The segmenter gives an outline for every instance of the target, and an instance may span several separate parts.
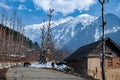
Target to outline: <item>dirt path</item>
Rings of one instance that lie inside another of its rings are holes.
[[[44,69],[30,68],[24,68],[21,67],[17,68],[10,68],[6,74],[7,80],[85,80],[85,79],[78,77],[72,75],[66,74],[65,73],[54,70]]]

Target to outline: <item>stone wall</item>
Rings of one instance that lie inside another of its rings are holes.
[[[120,68],[120,58],[110,58],[112,59],[107,59],[106,62],[106,68],[113,69],[115,69]]]
[[[87,74],[90,76],[94,77],[96,79],[100,79],[101,77],[101,71],[100,62],[100,58],[88,58],[87,66],[88,64],[87,69]]]
[[[108,66],[108,59],[105,60],[105,72],[106,80],[120,80],[120,65],[119,67],[120,60],[119,62],[120,59],[118,58],[114,58],[112,59],[113,63],[112,61],[113,66]],[[90,76],[94,77],[96,79],[101,80],[101,71],[100,62],[100,58],[88,58],[88,61],[87,66],[88,64],[87,69],[87,74]]]
[[[120,80],[120,69],[107,69],[105,70],[106,76],[106,80]]]

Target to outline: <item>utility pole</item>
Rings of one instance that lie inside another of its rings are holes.
[[[104,5],[110,1],[108,0],[98,0],[102,7],[102,14],[101,12],[102,16],[102,51],[101,62],[101,66],[102,74],[101,72],[102,76],[102,80],[106,80],[105,77],[105,55],[106,51],[105,46],[105,36],[104,32],[106,21],[105,23],[104,12]]]

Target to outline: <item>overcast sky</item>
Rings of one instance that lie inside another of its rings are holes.
[[[9,15],[9,16],[14,12],[12,11],[17,10],[17,15],[22,18],[23,21],[25,25],[37,24],[42,22],[44,18],[47,22],[48,18],[47,15],[49,8],[55,9],[54,13],[53,20],[58,20],[62,18],[64,18],[70,16],[75,17],[81,14],[88,14],[93,16],[97,16],[97,17],[101,15],[100,12],[101,14],[101,6],[98,2],[97,0],[0,0],[0,12],[4,11],[3,10],[7,12],[5,13]],[[120,0],[110,0],[105,6],[105,13],[113,13],[119,16],[120,18]],[[1,20],[1,16],[0,18]]]

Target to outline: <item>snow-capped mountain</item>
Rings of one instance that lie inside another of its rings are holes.
[[[87,14],[84,14],[80,15],[76,17],[68,17],[64,19],[62,19],[58,21],[53,21],[52,24],[51,28],[52,34],[54,38],[56,45],[60,48],[71,51],[72,52],[74,51],[81,46],[98,40],[101,38],[101,24],[102,20],[101,22],[101,17],[97,18],[98,17],[91,16]],[[112,38],[113,40],[119,44],[120,44],[120,36],[119,38],[120,30],[120,18],[117,16],[113,14],[109,14],[111,13],[105,15],[105,19],[107,24],[105,26],[105,32],[106,36],[108,36]],[[29,25],[25,27],[25,31],[26,31],[25,35],[30,38],[34,41],[40,42],[40,31],[41,33],[40,29],[43,25],[44,24],[48,23],[47,22],[43,23],[34,25]]]
[[[83,14],[81,15],[80,15],[74,18],[72,17],[68,17],[64,19],[61,19],[57,21],[52,21],[51,29],[55,40],[57,43],[57,44],[61,44],[61,47],[66,43],[73,37],[74,37],[75,33],[76,34],[78,33],[74,31],[77,31],[77,28],[78,27],[80,26],[80,30],[86,29],[84,28],[96,19],[96,17],[91,16],[87,14]],[[47,29],[47,23],[49,22],[43,22],[45,23],[37,24],[29,25],[25,26],[25,36],[29,37],[31,40],[38,42],[40,41],[40,37],[41,33],[40,28],[42,28],[43,25],[45,25]],[[62,41],[63,43],[60,42]],[[77,27],[75,26],[77,25]]]
[[[70,41],[64,45],[63,49],[70,50],[72,51],[70,52],[72,52],[81,46],[85,45],[98,40],[101,39],[101,28],[102,30],[101,24],[102,20],[101,22],[101,17],[100,17],[97,19],[89,25],[83,30],[78,32],[78,34],[74,35],[76,36],[72,38],[71,41]],[[106,13],[105,18],[107,24],[105,26],[105,36],[108,37],[109,37],[117,43],[120,44],[120,18],[117,16],[113,14],[107,14]]]
[[[24,29],[25,29],[25,34],[24,32],[25,36],[26,36],[32,40],[33,42],[37,42],[40,43],[39,40],[40,42],[41,30],[40,30],[43,26],[44,24],[46,29],[47,29],[48,21],[46,22],[42,22],[44,23],[30,25],[26,25]],[[73,17],[66,17],[68,18],[57,20],[59,21],[53,21],[51,22],[52,26],[51,24],[51,29],[59,25],[67,22],[73,19]]]
[[[73,38],[77,35],[75,34],[79,34],[80,31],[82,31],[87,28],[87,26],[91,24],[91,23],[98,18],[91,16],[87,14],[82,14],[84,15],[80,15],[66,22],[56,26],[53,28],[52,27],[52,32],[55,40],[58,46],[59,44],[59,47],[62,47],[66,44]]]

